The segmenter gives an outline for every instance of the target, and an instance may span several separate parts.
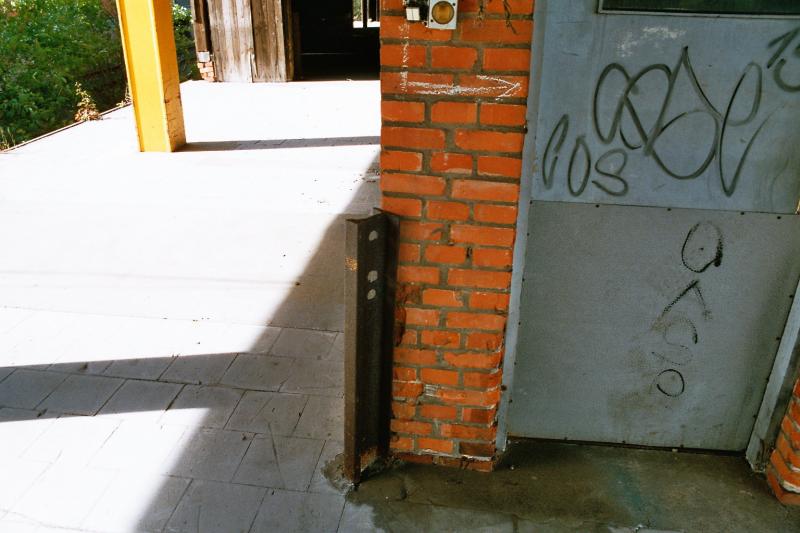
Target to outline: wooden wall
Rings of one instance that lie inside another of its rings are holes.
[[[292,17],[290,0],[193,0],[197,51],[209,51],[213,53],[216,73],[219,81],[238,82],[290,81],[293,77]]]

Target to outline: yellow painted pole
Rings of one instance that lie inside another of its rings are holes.
[[[182,107],[180,95],[180,82],[172,19],[172,0],[117,0],[123,47],[130,90],[137,127],[140,150],[144,152],[172,152],[186,142]]]

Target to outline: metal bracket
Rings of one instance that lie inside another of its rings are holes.
[[[388,456],[390,432],[393,337],[399,218],[384,211],[367,218],[347,221],[346,236],[345,287],[346,318],[345,323],[345,439],[344,476],[357,486],[363,476],[364,471],[374,463]]]

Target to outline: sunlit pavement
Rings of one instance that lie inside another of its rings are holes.
[[[343,330],[342,280],[344,217],[368,214],[378,203],[379,82],[336,82],[244,85],[191,82],[182,87],[189,146],[177,154],[138,154],[130,107],[0,155],[0,531],[336,531],[345,505],[343,489],[330,483],[321,472],[342,450]]]

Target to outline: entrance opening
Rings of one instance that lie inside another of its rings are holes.
[[[380,68],[379,61],[379,17],[378,0],[294,0],[295,43],[295,79],[309,80],[350,78],[355,79],[377,79]]]

